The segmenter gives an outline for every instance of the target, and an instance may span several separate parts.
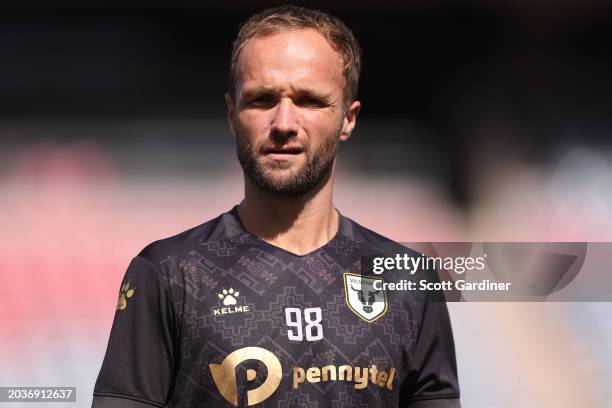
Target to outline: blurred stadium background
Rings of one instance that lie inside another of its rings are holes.
[[[77,385],[77,406],[88,406],[107,342],[121,279],[131,257],[150,242],[201,223],[230,208],[241,199],[242,182],[232,140],[224,121],[224,101],[230,44],[240,22],[253,12],[279,3],[256,1],[201,2],[197,1],[4,0],[0,12],[0,385]],[[524,241],[612,241],[612,52],[612,3],[601,1],[347,1],[300,3],[334,12],[353,28],[365,51],[360,96],[364,106],[355,135],[341,150],[336,197],[337,207],[346,215],[398,241],[507,240]],[[464,406],[468,408],[553,407],[607,407],[612,399],[612,306],[601,303],[521,304],[451,304]]]

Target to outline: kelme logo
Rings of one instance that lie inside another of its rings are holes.
[[[237,301],[235,298],[239,296],[239,292],[233,290],[235,289],[231,288],[229,290],[223,289],[222,293],[219,293],[218,296],[223,302],[223,305],[229,306],[236,305]]]
[[[223,288],[222,292],[217,294],[223,307],[217,308],[212,309],[214,316],[219,316],[229,314],[250,312],[252,311],[251,306],[247,305],[237,305],[238,301],[239,291],[235,291],[232,287],[228,290]]]
[[[282,374],[282,368],[279,359],[271,352],[259,347],[246,347],[234,351],[223,360],[221,364],[209,364],[213,379],[221,395],[230,403],[235,406],[238,406],[238,393],[236,373],[236,368],[242,363],[248,360],[258,360],[266,366],[267,373],[267,377],[263,384],[256,388],[247,391],[247,405],[249,406],[257,404],[265,400],[275,392],[281,382]],[[257,376],[257,372],[252,369],[247,369],[247,381],[252,382]]]

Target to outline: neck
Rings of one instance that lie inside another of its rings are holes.
[[[312,192],[296,197],[274,195],[261,190],[245,176],[245,197],[238,207],[238,214],[247,231],[271,244],[298,255],[303,255],[313,251],[329,242],[337,233],[339,226],[339,215],[332,204],[333,172],[330,178],[319,188]]]

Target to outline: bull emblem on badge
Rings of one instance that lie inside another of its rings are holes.
[[[369,276],[351,273],[344,273],[344,292],[346,304],[351,311],[365,321],[371,323],[383,316],[386,312],[388,304],[386,291],[382,290],[384,280],[380,277]]]
[[[363,289],[357,289],[352,286],[351,285],[351,289],[357,292],[358,296],[363,308],[364,312],[370,313],[374,310],[372,306],[375,301],[376,303],[376,296],[381,290],[370,291]]]

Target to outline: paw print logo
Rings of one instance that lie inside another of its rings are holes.
[[[119,299],[117,305],[117,310],[125,310],[127,306],[127,298],[131,298],[134,295],[135,289],[130,287],[130,282],[126,282],[128,283],[124,283],[121,287]]]
[[[240,295],[238,291],[234,291],[233,288],[228,289],[230,290],[223,289],[222,293],[218,293],[218,297],[223,300],[223,304],[227,306],[235,305],[237,302],[236,297]]]

